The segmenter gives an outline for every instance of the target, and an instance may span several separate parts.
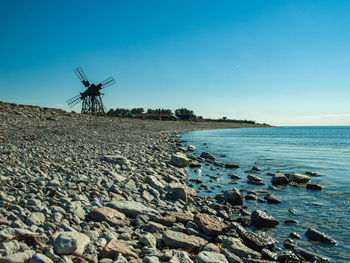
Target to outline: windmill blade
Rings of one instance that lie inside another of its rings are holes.
[[[80,66],[74,69],[74,71],[75,73],[82,82],[83,83],[85,87],[89,87],[90,85],[90,84],[81,66]]]
[[[69,106],[72,107],[77,104],[81,101],[81,96],[80,94],[66,101]]]
[[[109,77],[109,78],[100,83],[101,87],[101,89],[108,87],[115,84],[116,82],[114,78],[113,77]]]

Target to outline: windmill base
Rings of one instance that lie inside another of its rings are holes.
[[[82,108],[81,113],[84,114],[89,113],[93,114],[97,114],[104,113],[104,107],[102,101],[101,95],[97,96],[88,96],[84,98],[82,104]]]

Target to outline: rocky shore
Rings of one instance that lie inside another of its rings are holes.
[[[199,162],[214,162],[209,154],[192,159],[182,153],[192,149],[184,149],[176,134],[191,130],[222,128],[255,127],[247,124],[192,122],[150,121],[81,115],[60,110],[0,103],[0,262],[119,262],[147,263],[168,262],[174,263],[279,262],[319,262],[325,259],[293,245],[293,239],[298,237],[296,233],[283,251],[275,250],[276,241],[263,232],[251,232],[244,227],[248,221],[262,228],[274,227],[280,223],[264,211],[255,210],[250,216],[244,205],[244,196],[236,187],[226,191],[217,200],[197,196],[195,190],[187,185],[187,166],[200,166]],[[276,174],[273,179],[276,184],[283,184],[290,180],[296,183],[306,178],[297,174],[284,176]],[[333,244],[337,241],[311,228],[307,235],[312,239]],[[252,182],[259,182],[258,178],[251,176]],[[234,164],[225,164],[230,168]]]

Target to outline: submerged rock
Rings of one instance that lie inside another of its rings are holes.
[[[280,173],[276,173],[271,179],[271,183],[274,185],[278,186],[279,185],[287,185],[289,180],[285,175]]]
[[[335,245],[339,243],[338,242],[329,236],[321,232],[314,229],[308,229],[305,234],[310,240],[314,241],[318,241],[322,243],[326,243]]]
[[[240,192],[237,188],[234,188],[224,191],[224,199],[229,203],[234,206],[236,205],[240,205],[239,206],[243,204],[243,200],[242,196]]]
[[[309,183],[306,185],[306,189],[311,190],[318,190],[320,191],[324,189],[324,187],[318,184],[313,184]]]
[[[312,179],[309,176],[297,173],[290,173],[292,174],[287,174],[285,175],[289,178],[289,182],[293,182],[302,184],[307,183]]]

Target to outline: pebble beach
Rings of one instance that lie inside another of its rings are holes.
[[[181,134],[188,131],[210,129],[263,127],[259,125],[219,122],[154,121],[85,115],[53,109],[11,104],[0,102],[0,262],[115,262],[150,263],[169,262],[173,263],[280,262],[320,262],[328,259],[294,246],[292,241],[283,249],[275,249],[276,241],[263,231],[252,232],[245,228],[249,221],[262,229],[278,226],[279,222],[265,211],[255,210],[249,216],[242,192],[234,187],[215,199],[198,196],[193,188],[188,185],[188,167],[200,167],[202,162],[214,162],[208,153],[194,159],[181,143]],[[306,183],[309,176],[293,174],[288,177],[276,174],[273,180],[278,183],[286,183],[291,180],[297,183]],[[336,245],[337,241],[311,228],[308,233],[311,240]],[[234,164],[221,164],[228,169],[235,168]],[[251,181],[260,181],[252,175]]]

